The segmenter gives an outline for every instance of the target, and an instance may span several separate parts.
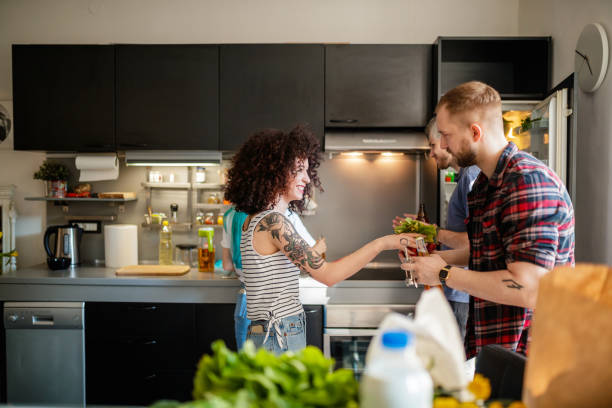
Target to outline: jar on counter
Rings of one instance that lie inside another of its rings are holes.
[[[217,216],[217,224],[219,225],[223,225],[224,215],[222,211],[220,211]]]

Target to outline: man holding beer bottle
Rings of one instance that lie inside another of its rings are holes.
[[[413,257],[413,264],[404,264],[403,268],[410,270],[420,284],[434,285],[444,281],[451,288],[465,291],[471,295],[466,337],[466,353],[468,358],[475,357],[486,344],[498,344],[526,355],[532,311],[536,303],[539,279],[555,266],[574,263],[574,211],[567,190],[556,174],[543,163],[505,140],[503,126],[500,95],[497,91],[484,83],[472,81],[452,89],[441,98],[436,109],[436,121],[441,137],[441,147],[448,149],[462,167],[477,165],[482,171],[468,196],[469,214],[467,227],[470,244],[469,248],[439,252],[428,257]],[[470,263],[468,269],[451,266]]]

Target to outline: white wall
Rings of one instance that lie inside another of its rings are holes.
[[[579,92],[577,104],[577,181],[575,206],[576,218],[576,255],[578,261],[585,261],[612,264],[612,173],[612,117],[611,113],[612,101],[612,68],[608,66],[608,71],[601,87],[593,93]],[[612,42],[612,0],[520,0],[519,9],[519,35],[549,35],[553,37],[553,84],[558,83],[573,72],[575,45],[584,26],[592,22],[600,22],[607,32],[609,47]]]
[[[242,43],[317,42],[390,43],[432,43],[438,35],[518,35],[518,0],[307,0],[27,0],[0,0],[0,100],[12,99],[10,45],[14,43]],[[17,184],[19,193],[17,208],[21,216],[18,226],[17,246],[20,252],[20,267],[43,261],[41,232],[46,222],[44,205],[36,202],[25,202],[22,197],[40,194],[41,182],[32,180],[31,175],[44,158],[41,154],[0,152],[0,184]]]

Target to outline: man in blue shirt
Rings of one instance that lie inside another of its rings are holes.
[[[471,191],[472,186],[481,171],[476,165],[465,168],[459,167],[455,158],[447,150],[440,148],[440,136],[436,127],[436,121],[434,116],[424,130],[430,147],[430,156],[436,160],[437,166],[441,171],[451,167],[458,172],[457,185],[449,201],[447,216],[447,228],[438,230],[438,240],[442,245],[442,249],[457,249],[470,246],[465,221],[468,216],[467,194]],[[469,297],[467,293],[455,290],[443,285],[444,293],[453,311],[460,329],[461,337],[465,339],[466,326],[469,309]],[[402,218],[398,217],[393,221],[394,226],[401,222]],[[404,214],[405,217],[416,218],[410,214]]]

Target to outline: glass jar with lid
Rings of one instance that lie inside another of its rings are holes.
[[[213,225],[215,220],[214,219],[214,214],[211,212],[209,212],[205,214],[204,219],[204,224],[209,225]]]
[[[203,167],[197,167],[196,169],[195,176],[196,180],[194,180],[198,183],[205,183],[206,181],[206,175],[205,168]]]

